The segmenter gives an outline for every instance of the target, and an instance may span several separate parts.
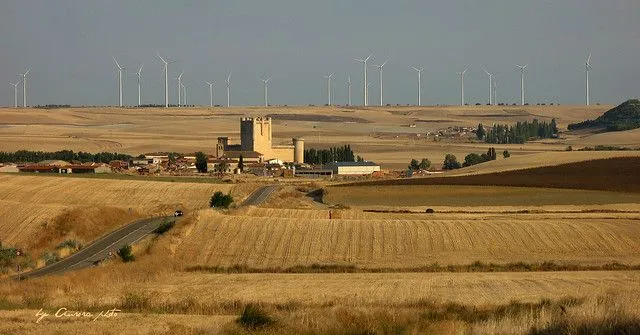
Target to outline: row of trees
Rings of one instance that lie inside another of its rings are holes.
[[[312,148],[304,151],[304,161],[309,164],[319,164],[337,161],[344,162],[362,161],[363,160],[360,156],[356,157],[353,151],[348,144],[341,147],[332,147],[328,149],[316,149]]]
[[[45,160],[56,160],[89,162],[106,163],[115,160],[129,160],[132,158],[130,155],[124,154],[104,152],[94,154],[83,152],[74,152],[69,150],[65,150],[53,152],[33,151],[20,150],[12,153],[10,152],[0,152],[0,162],[37,162]]]
[[[443,164],[443,170],[449,170],[458,169],[458,168],[471,166],[482,163],[497,159],[496,149],[492,147],[488,149],[487,153],[478,154],[474,153],[471,153],[466,156],[464,161],[461,165],[458,161],[455,155],[451,154],[446,154]],[[504,158],[509,158],[510,154],[508,150],[504,150],[502,154]]]
[[[551,138],[557,136],[558,132],[557,124],[554,118],[549,124],[546,121],[540,122],[536,119],[531,122],[517,122],[515,126],[503,125],[494,124],[492,128],[485,129],[483,125],[479,124],[476,133],[477,138],[488,143],[499,144],[522,144],[531,139]]]

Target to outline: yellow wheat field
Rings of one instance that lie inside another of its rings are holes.
[[[0,175],[0,239],[3,243],[21,245],[30,240],[37,237],[42,227],[64,212],[78,208],[113,208],[140,213],[140,215],[167,215],[177,208],[182,208],[188,211],[207,207],[211,194],[218,190],[226,192],[231,191],[232,185],[193,183],[179,183],[143,181],[75,178],[33,176]],[[84,211],[78,215],[91,215],[91,211]],[[96,231],[101,231],[101,227],[96,227]],[[87,218],[88,222],[94,218]]]
[[[640,260],[640,228],[635,217],[617,218],[603,216],[548,214],[544,220],[537,215],[494,215],[442,214],[438,218],[372,219],[328,218],[328,210],[307,211],[291,210],[295,213],[308,213],[306,217],[248,216],[221,215],[211,211],[202,211],[198,222],[188,228],[183,242],[178,249],[178,254],[185,265],[229,266],[244,265],[251,267],[288,267],[297,265],[326,264],[352,264],[362,267],[386,267],[399,268],[429,265],[436,262],[442,264],[467,264],[475,261],[492,262],[536,262],[551,261],[576,264],[599,264],[611,262],[636,263]]]

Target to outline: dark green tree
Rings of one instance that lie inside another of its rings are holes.
[[[427,158],[423,158],[420,163],[419,166],[420,169],[422,170],[426,170],[430,168],[431,164],[431,163]]]
[[[445,157],[443,165],[443,169],[446,170],[450,170],[457,169],[461,167],[460,163],[457,160],[456,156],[452,154],[447,154]]]
[[[510,154],[508,150],[504,150],[503,153],[503,157],[505,158],[509,158],[510,156]]]
[[[411,170],[416,171],[420,169],[419,165],[421,164],[415,159],[412,159],[409,166],[407,167]]]
[[[482,163],[487,161],[486,156],[483,154],[482,156],[475,153],[471,153],[466,156],[464,161],[462,165],[464,167],[466,167]]]
[[[486,132],[482,124],[480,123],[478,126],[476,133],[476,135],[479,140],[483,140],[485,138]]]
[[[196,161],[195,166],[196,164],[196,169],[201,173],[206,173],[207,171],[207,167],[208,159],[207,155],[202,152],[197,152],[195,156],[196,157]]]
[[[210,207],[217,208],[228,208],[234,201],[233,197],[229,194],[223,194],[222,192],[218,191],[212,195],[212,196],[210,200]]]

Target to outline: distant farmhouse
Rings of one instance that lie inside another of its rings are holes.
[[[259,117],[254,118],[248,117],[242,118],[240,123],[241,137],[241,144],[230,144],[227,137],[218,137],[214,156],[218,159],[223,160],[227,159],[236,160],[242,155],[244,162],[256,162],[260,163],[273,160],[297,163],[304,163],[304,140],[301,138],[293,138],[292,145],[273,146],[272,141],[272,119],[269,117]]]

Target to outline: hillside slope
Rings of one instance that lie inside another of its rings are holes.
[[[602,129],[606,129],[606,131],[620,131],[640,128],[640,100],[636,99],[632,99],[627,101],[616,107],[606,112],[601,116],[594,120],[589,120],[574,124],[570,124],[568,127],[569,130],[577,130],[591,128]]]

